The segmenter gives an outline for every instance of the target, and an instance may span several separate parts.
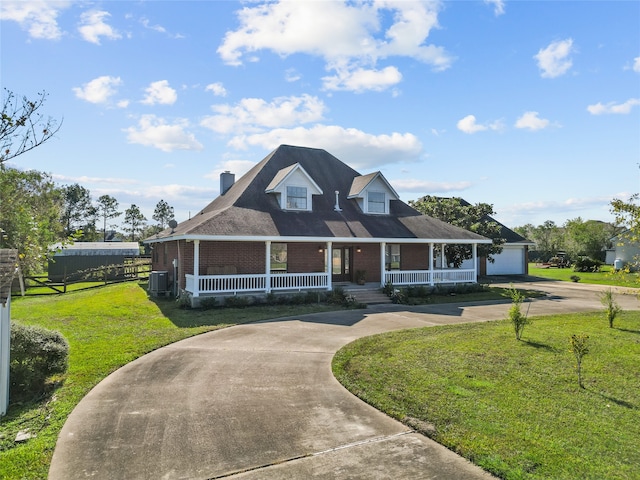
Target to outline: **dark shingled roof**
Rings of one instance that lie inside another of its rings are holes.
[[[161,241],[165,238],[223,236],[297,237],[402,239],[419,238],[438,240],[456,240],[466,242],[484,242],[486,238],[422,214],[400,200],[391,200],[390,205],[390,215],[363,214],[354,199],[347,199],[355,178],[360,174],[324,150],[311,148],[282,145],[257,164],[222,195],[218,197],[192,218],[179,224],[172,233],[170,228],[146,241]],[[313,195],[312,212],[282,210],[275,195],[264,192],[277,175],[297,162],[302,167],[323,191],[323,195]],[[335,191],[339,191],[340,212],[334,211]]]

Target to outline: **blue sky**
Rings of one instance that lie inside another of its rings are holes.
[[[609,201],[640,191],[640,1],[462,1],[440,2],[386,1],[339,2],[329,1],[251,2],[211,1],[1,1],[1,87],[31,98],[44,89],[49,95],[45,113],[64,122],[55,139],[13,160],[13,166],[50,172],[58,184],[79,183],[90,190],[94,199],[106,193],[118,199],[122,210],[136,203],[149,220],[160,198],[174,207],[179,222],[195,214],[218,194],[220,172],[230,170],[238,177],[280,144],[323,148],[363,174],[380,170],[405,202],[425,195],[460,196],[470,202],[492,203],[498,220],[510,227],[552,220],[558,224],[576,218],[610,221]]]

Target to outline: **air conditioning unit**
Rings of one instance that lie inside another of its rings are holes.
[[[149,278],[149,286],[148,288],[150,293],[156,296],[165,295],[167,291],[168,285],[168,271],[151,271]]]

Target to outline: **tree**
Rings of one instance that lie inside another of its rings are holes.
[[[95,223],[96,209],[92,204],[91,197],[89,190],[77,184],[62,186],[63,202],[62,222],[67,236],[75,235],[79,230],[87,231]]]
[[[0,247],[17,249],[19,254],[19,263],[23,273],[27,275],[41,272],[49,256],[51,247],[57,242],[65,239],[62,225],[60,221],[63,201],[61,189],[57,188],[48,174],[37,171],[24,171],[0,165],[0,227],[2,231],[0,237]]]
[[[160,200],[156,206],[153,214],[152,218],[158,222],[159,222],[160,230],[164,230],[169,221],[174,219],[174,208],[170,206],[166,201]]]
[[[629,244],[636,244],[640,243],[640,206],[638,203],[640,196],[639,194],[633,194],[626,202],[620,199],[616,199],[612,200],[610,210],[614,215],[617,230],[621,230],[618,236],[622,239],[626,240]],[[640,258],[635,258],[636,269],[640,264]]]
[[[4,97],[1,116],[0,131],[0,165],[11,159],[31,150],[42,144],[54,136],[62,126],[49,116],[46,121],[40,111],[44,104],[48,95],[45,91],[38,93],[35,100],[31,100],[24,96],[20,99],[11,91],[4,89]]]
[[[573,259],[579,256],[585,256],[597,260],[604,261],[605,249],[609,241],[614,234],[614,227],[610,224],[603,222],[591,220],[585,222],[579,217],[575,218],[564,223],[565,239],[565,249]]]
[[[536,243],[535,249],[531,254],[530,258],[536,257],[540,260],[545,261],[554,256],[559,251],[564,250],[564,233],[563,229],[559,227],[552,220],[548,220],[535,228],[532,224],[528,224],[523,227],[517,227],[513,230]]]
[[[422,213],[483,236],[492,239],[492,244],[488,245],[482,244],[478,246],[478,255],[486,257],[488,261],[494,262],[492,255],[501,253],[505,239],[501,237],[501,226],[489,217],[494,214],[492,205],[486,203],[470,204],[458,197],[448,198],[435,197],[427,195],[415,201],[408,201],[411,206]],[[464,260],[472,258],[472,252],[469,246],[449,244],[445,248],[445,255],[447,262],[457,268],[462,264]]]
[[[134,203],[129,208],[125,210],[125,216],[123,222],[125,226],[124,227],[125,232],[131,233],[131,241],[135,241],[136,234],[142,231],[144,227],[147,220],[138,207]]]
[[[118,211],[119,203],[115,198],[108,195],[103,195],[98,198],[97,203],[96,209],[97,215],[103,219],[103,241],[106,241],[106,237],[107,221],[110,219],[115,218],[121,215],[123,213]]]

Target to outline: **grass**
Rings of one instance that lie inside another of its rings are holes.
[[[640,353],[640,312],[622,312],[614,329],[609,328],[602,312],[534,318],[523,334],[523,341],[516,341],[511,324],[505,320],[500,321],[401,331],[360,339],[340,350],[334,358],[334,374],[344,386],[370,404],[422,432],[502,479],[639,479],[640,451],[640,374],[638,368]],[[582,368],[584,388],[579,388],[574,356],[568,349],[571,334],[589,335],[590,351],[584,358]]]
[[[638,273],[615,272],[611,266],[607,265],[603,266],[600,272],[574,272],[572,268],[543,268],[537,267],[535,263],[529,263],[529,275],[556,280],[572,282],[571,276],[578,275],[580,283],[596,284],[638,288],[640,287],[640,277]]]
[[[194,335],[231,325],[263,319],[335,309],[335,306],[311,305],[250,307],[242,309],[180,310],[174,301],[162,299],[155,301],[147,297],[143,284],[123,283],[64,295],[12,298],[11,311],[12,321],[24,324],[37,325],[62,332],[70,344],[69,372],[48,397],[10,406],[7,415],[0,419],[0,478],[4,480],[13,479],[43,479],[47,477],[50,462],[58,435],[67,417],[78,402],[99,382],[109,374],[127,363],[157,348]],[[27,430],[36,436],[23,444],[14,443],[15,435],[22,430]]]
[[[109,374],[129,362],[157,348],[184,338],[231,325],[264,319],[322,311],[336,310],[336,306],[318,305],[266,306],[238,309],[182,310],[171,300],[147,298],[145,284],[125,283],[65,294],[12,299],[12,320],[25,324],[38,325],[62,332],[70,343],[70,366],[67,374],[47,397],[18,404],[11,404],[7,416],[0,418],[0,479],[42,479],[47,477],[50,462],[58,435],[68,415],[89,390]],[[489,292],[438,298],[433,302],[505,299],[502,290],[492,288]],[[19,430],[27,430],[36,436],[24,443],[16,444],[13,440]],[[591,352],[585,359],[585,382],[589,387],[590,375]],[[611,332],[623,332],[625,314],[615,324],[620,327]]]

